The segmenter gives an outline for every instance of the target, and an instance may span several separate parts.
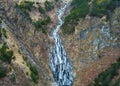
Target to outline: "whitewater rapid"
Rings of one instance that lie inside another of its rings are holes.
[[[54,43],[54,45],[51,50],[50,55],[50,63],[49,63],[51,71],[52,71],[54,79],[56,83],[56,86],[72,86],[73,82],[73,67],[69,59],[68,58],[65,50],[60,37],[58,33],[58,32],[60,28],[64,22],[62,19],[62,18],[67,7],[69,6],[70,0],[66,1],[68,2],[65,2],[63,6],[59,9],[57,13],[59,21],[55,28],[54,28],[52,32],[52,36]]]

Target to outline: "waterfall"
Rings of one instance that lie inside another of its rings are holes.
[[[64,22],[62,19],[62,18],[67,7],[69,6],[70,0],[66,1],[68,2],[65,2],[63,6],[59,9],[57,13],[59,21],[55,28],[53,29],[52,33],[52,37],[54,41],[54,45],[51,50],[50,54],[50,58],[49,62],[50,60],[49,66],[50,64],[50,68],[53,74],[54,79],[57,84],[56,86],[72,86],[73,80],[73,67],[71,63],[66,54],[66,52],[63,45],[60,37],[58,33],[58,31]]]

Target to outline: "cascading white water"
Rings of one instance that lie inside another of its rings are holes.
[[[53,76],[57,84],[57,86],[72,86],[73,80],[73,67],[70,61],[67,57],[66,52],[62,44],[61,38],[60,37],[58,33],[57,33],[61,26],[62,26],[63,22],[62,18],[64,13],[66,9],[69,4],[70,0],[69,0],[63,5],[65,6],[63,6],[59,9],[57,13],[59,21],[58,25],[56,27],[53,31],[52,33],[52,37],[54,40],[54,45],[52,49],[51,48],[50,59],[50,64],[49,62],[51,70],[53,74]]]

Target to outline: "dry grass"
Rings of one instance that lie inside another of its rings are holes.
[[[15,60],[12,62],[19,65],[19,67],[23,69],[24,73],[28,72],[29,74],[30,72],[30,71],[28,67],[27,65],[26,67],[26,64],[24,60],[23,59],[23,55],[21,50],[20,49],[19,43],[18,42],[12,32],[8,29],[6,29],[7,35],[8,38],[6,40],[7,44],[8,44],[10,49],[14,52]]]
[[[111,47],[111,48],[106,49],[102,52],[104,52],[104,57],[103,55],[102,59],[95,61],[94,63],[83,69],[81,70],[83,71],[79,71],[75,72],[77,73],[77,76],[74,83],[74,86],[86,86],[94,80],[98,75],[100,73],[105,70],[109,67],[110,67],[112,63],[116,62],[116,58],[117,60],[119,56],[120,58],[120,52],[119,54],[120,49],[118,48]]]

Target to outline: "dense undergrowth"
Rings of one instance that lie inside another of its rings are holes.
[[[72,10],[71,10],[69,15],[65,18],[65,22],[62,27],[63,34],[70,34],[74,33],[75,29],[75,27],[77,24],[79,20],[79,18],[85,18],[86,15],[89,15],[95,17],[101,17],[105,15],[107,15],[107,18],[109,18],[109,13],[114,11],[114,10],[118,5],[119,7],[120,1],[120,0],[92,0],[94,1],[90,0],[73,0],[71,6],[73,6]]]

